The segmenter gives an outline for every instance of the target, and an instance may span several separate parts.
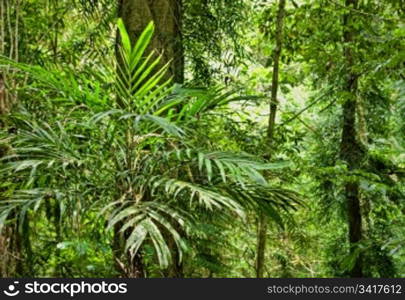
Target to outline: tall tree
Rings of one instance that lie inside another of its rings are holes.
[[[283,41],[283,26],[286,1],[284,0],[279,0],[276,24],[276,44],[273,53],[273,67],[271,91],[270,107],[269,105],[270,114],[268,122],[267,139],[270,151],[274,149],[271,145],[274,145],[273,141],[275,121],[278,103],[278,98],[277,98],[279,82],[279,64]],[[265,254],[267,230],[267,215],[261,214],[259,218],[258,240],[256,266],[256,275],[259,279],[263,277],[264,271]],[[268,158],[270,159],[272,153],[268,153]]]
[[[4,0],[0,0],[0,55],[6,56],[17,61],[19,60],[19,44],[20,38],[19,34],[20,28],[21,0],[16,0],[15,2]],[[8,68],[3,68],[0,71],[0,114],[4,114],[8,112],[15,101],[16,95],[9,91],[15,86],[15,82],[11,80],[13,71]]]
[[[343,120],[340,153],[341,157],[347,164],[349,170],[353,171],[357,169],[363,158],[363,150],[361,145],[358,140],[358,134],[356,126],[356,112],[358,108],[357,102],[358,84],[359,76],[354,69],[355,60],[356,26],[355,22],[356,20],[352,10],[357,8],[358,4],[358,0],[346,0],[345,4],[347,11],[343,18],[344,34],[343,32],[344,48],[344,55],[346,70],[346,74],[344,90],[347,97],[342,105],[343,113]],[[362,240],[362,221],[360,203],[359,183],[356,178],[345,183],[344,191],[347,204],[347,211],[349,231],[349,239],[352,255],[354,255],[356,260],[350,274],[351,277],[363,277],[362,255],[355,254],[357,244]]]
[[[19,38],[20,8],[21,2],[18,0],[14,2],[6,0],[0,0],[0,55],[8,57],[18,61],[19,57]],[[22,268],[23,253],[21,248],[22,240],[18,232],[17,226],[13,225],[9,225],[0,228],[0,261],[2,261],[0,268],[0,276],[5,277],[15,274],[23,275]],[[8,114],[12,106],[16,100],[16,94],[12,91],[16,85],[16,81],[13,77],[13,71],[9,68],[2,67],[0,70],[0,116]],[[8,149],[4,146],[0,148],[0,158],[6,155]],[[0,128],[4,127],[3,118],[0,118]]]

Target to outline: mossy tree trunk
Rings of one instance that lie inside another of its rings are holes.
[[[340,150],[340,156],[346,163],[350,172],[352,172],[359,168],[363,157],[363,148],[361,144],[358,140],[358,133],[356,127],[356,116],[358,107],[357,103],[358,83],[359,77],[353,68],[355,64],[355,44],[356,40],[355,19],[352,10],[357,8],[358,0],[346,0],[345,5],[348,11],[344,16],[343,22],[344,30],[343,36],[344,44],[344,56],[346,68],[346,77],[344,89],[344,93],[347,97],[344,102],[342,107],[343,111],[343,117],[342,132]],[[354,178],[349,180],[345,183],[344,192],[347,206],[348,228],[348,236],[351,254],[356,257],[353,267],[349,271],[350,277],[363,277],[363,271],[362,255],[357,253],[356,249],[358,244],[362,239],[362,221],[360,201],[359,184],[358,180]]]

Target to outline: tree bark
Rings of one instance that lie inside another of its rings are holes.
[[[18,225],[8,224],[0,231],[0,277],[13,277],[26,275],[23,269],[22,260],[24,256],[22,236],[17,232]],[[0,54],[16,61],[19,61],[19,35],[20,7],[21,1],[0,0]],[[17,98],[17,93],[12,91],[16,85],[16,81],[12,77],[12,72],[9,67],[0,69],[0,116],[8,114]],[[0,147],[0,158],[6,155],[9,151],[8,146]],[[7,125],[0,119],[0,128]],[[10,219],[14,219],[11,215]]]
[[[277,14],[276,27],[276,46],[274,50],[273,57],[273,71],[272,78],[271,95],[270,108],[269,106],[270,116],[268,122],[268,128],[267,135],[269,144],[273,142],[274,131],[276,114],[277,110],[278,102],[277,94],[278,96],[279,76],[279,64],[283,43],[283,28],[285,9],[285,0],[279,0],[279,5]]]
[[[343,105],[343,121],[340,154],[341,158],[346,162],[348,168],[351,172],[358,168],[363,156],[363,150],[357,139],[356,118],[357,101],[356,96],[358,88],[358,75],[353,69],[355,62],[355,53],[353,48],[355,41],[355,30],[353,26],[354,18],[350,9],[356,9],[357,5],[357,0],[346,0],[345,6],[349,8],[349,12],[344,15],[343,23],[344,29],[343,40],[344,38],[344,56],[346,67],[346,80],[344,88],[345,94],[348,96]],[[360,204],[359,185],[357,179],[352,179],[346,183],[344,190],[347,205],[348,227],[349,230],[348,237],[350,244],[351,255],[355,255],[354,253],[356,246],[362,239],[362,221]],[[350,277],[363,277],[362,255],[356,255],[356,259],[353,267],[349,271]]]
[[[2,73],[0,73],[0,115],[6,114],[8,110],[8,105],[6,92],[5,81]],[[1,120],[0,119],[0,129],[2,126]]]
[[[271,147],[273,143],[275,121],[278,102],[277,93],[278,95],[279,65],[283,42],[283,27],[285,11],[285,0],[279,0],[276,24],[276,46],[273,53],[273,68],[271,92],[270,108],[270,114],[268,123],[267,138],[268,143]],[[261,213],[259,217],[258,228],[257,256],[256,261],[256,278],[262,278],[264,274],[265,253],[267,233],[267,217],[265,214]],[[269,153],[268,157],[270,160],[271,154]]]

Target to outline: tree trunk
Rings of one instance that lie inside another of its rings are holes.
[[[346,80],[344,89],[348,97],[343,105],[343,122],[340,153],[340,156],[347,164],[349,171],[353,171],[358,168],[363,156],[362,148],[357,139],[356,120],[356,108],[357,110],[356,96],[358,88],[358,76],[353,69],[355,60],[354,55],[355,31],[353,26],[354,18],[350,11],[345,14],[343,22],[344,28],[344,56],[347,70],[346,75]],[[359,184],[355,178],[345,183],[345,196],[347,204],[347,209],[349,233],[349,237],[351,255],[353,255],[357,244],[362,240],[362,222],[360,205]],[[353,268],[349,272],[351,277],[363,277],[362,255],[357,255]],[[347,8],[354,9],[357,7],[357,0],[346,0],[345,4]]]
[[[5,81],[2,73],[0,73],[0,115],[6,114],[8,111],[8,104],[6,92]],[[1,119],[0,121],[0,129],[2,126]]]
[[[269,108],[270,114],[268,122],[268,129],[267,133],[268,141],[271,144],[273,141],[275,122],[277,108],[278,104],[278,100],[277,95],[278,95],[279,75],[279,64],[283,43],[283,25],[285,10],[285,0],[279,0],[279,5],[277,14],[276,29],[276,46],[274,50],[273,57],[273,72],[272,76],[271,97],[270,106]]]
[[[283,37],[283,25],[285,10],[285,0],[279,0],[276,24],[276,46],[273,53],[273,69],[271,93],[270,110],[270,114],[268,124],[267,139],[270,146],[273,144],[273,140],[276,114],[278,102],[277,94],[278,92],[279,62],[282,49]],[[267,232],[267,218],[265,214],[261,213],[259,217],[258,228],[257,258],[256,261],[256,278],[262,278],[264,274],[265,253]],[[270,159],[271,155],[269,152],[268,158]]]
[[[13,277],[26,275],[23,269],[22,260],[24,256],[22,245],[23,245],[22,237],[18,232],[18,225],[9,224],[4,226],[0,232],[0,277]],[[20,8],[21,0],[12,1],[6,0],[0,0],[0,54],[16,61],[19,61],[19,32]],[[8,67],[4,67],[0,72],[0,115],[4,115],[8,114],[17,98],[17,93],[12,91],[16,85],[16,80],[12,79],[13,71]],[[0,158],[8,154],[8,146],[0,147]],[[0,118],[0,128],[7,126]],[[10,219],[14,219],[11,215]]]

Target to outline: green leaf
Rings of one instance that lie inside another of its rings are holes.
[[[120,18],[117,20],[117,24],[119,31],[121,39],[122,47],[123,45],[124,53],[125,57],[129,58],[132,51],[131,50],[131,42],[127,31],[124,24],[123,20]]]

